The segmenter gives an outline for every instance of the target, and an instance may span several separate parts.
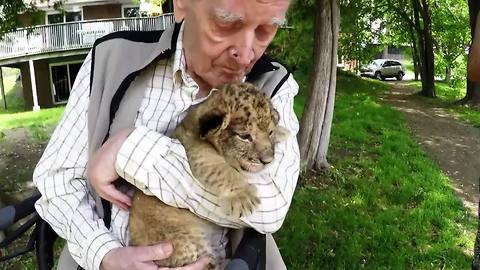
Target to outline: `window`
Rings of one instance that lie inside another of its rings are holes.
[[[122,17],[125,18],[145,17],[149,16],[148,15],[146,11],[144,11],[140,10],[140,6],[128,5],[123,5],[122,8]]]
[[[394,62],[392,61],[386,61],[383,66],[384,67],[389,67],[394,65]]]
[[[65,15],[65,22],[69,22],[80,21],[82,20],[82,15],[80,11],[76,12],[67,12],[63,15]]]
[[[67,102],[72,87],[79,70],[83,62],[76,62],[78,63],[54,64],[50,65],[51,84],[53,100],[55,104]]]
[[[63,14],[51,14],[47,15],[47,22],[48,24],[63,23],[64,21],[64,19]]]
[[[80,11],[71,11],[73,12],[68,12],[52,14],[48,14],[47,17],[47,23],[50,24],[61,23],[68,22],[81,21],[82,19],[82,12]]]
[[[140,17],[139,16],[139,7],[123,7],[123,14],[122,14],[124,18]]]

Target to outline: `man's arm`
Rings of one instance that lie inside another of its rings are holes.
[[[42,218],[48,222],[58,235],[67,240],[68,249],[74,260],[83,268],[89,270],[97,270],[101,268],[105,270],[156,270],[160,269],[154,262],[168,257],[171,253],[172,248],[170,244],[164,243],[148,246],[124,247],[112,232],[104,226],[103,220],[99,218],[95,210],[95,200],[87,187],[86,168],[88,157],[87,111],[88,103],[91,55],[89,54],[78,74],[67,105],[61,120],[54,132],[34,172],[34,183],[42,194],[36,205],[37,211]],[[186,270],[196,270],[203,269],[208,263],[208,258],[204,257],[193,264],[177,269]]]
[[[299,130],[299,124],[293,108],[294,102],[294,98],[298,91],[298,85],[291,74],[288,79],[272,99],[272,103],[279,113],[280,117],[279,125],[288,129],[291,134],[288,139],[277,144],[275,148],[275,157],[273,161],[264,171],[259,174],[249,174],[249,182],[256,185],[258,194],[261,200],[261,207],[250,216],[242,219],[253,228],[262,232],[268,233],[272,233],[280,229],[287,214],[296,186],[300,170],[300,153],[296,136]]]
[[[95,201],[88,189],[86,178],[86,166],[88,157],[87,148],[87,114],[91,57],[89,53],[78,74],[67,105],[61,120],[54,132],[33,174],[33,181],[43,196],[36,203],[37,211],[41,217],[49,223],[58,235],[67,240],[68,248],[72,256],[79,265],[86,269],[98,269],[102,258],[109,251],[121,245],[104,225],[103,220],[99,218],[95,211]]]
[[[473,41],[471,46],[468,61],[468,77],[471,81],[475,82],[480,83],[480,16],[477,15],[477,17]]]
[[[241,227],[250,226],[261,232],[270,233],[279,229],[283,222],[289,208],[298,177],[300,159],[296,135],[298,131],[298,121],[293,111],[293,99],[298,91],[298,85],[291,76],[284,84],[271,101],[280,113],[280,124],[290,130],[292,134],[290,138],[276,145],[275,159],[262,173],[249,175],[249,182],[256,185],[261,203],[259,207],[251,216],[234,219],[219,214],[214,196],[204,189],[192,175],[184,148],[178,141],[167,137],[145,127],[137,127],[128,137],[122,145],[118,153],[115,166],[118,174],[148,194],[152,194],[169,204],[187,207],[192,211],[223,226],[234,227]]]

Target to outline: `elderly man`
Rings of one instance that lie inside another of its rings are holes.
[[[59,269],[78,269],[74,262],[86,269],[158,269],[153,261],[168,257],[173,247],[167,243],[144,247],[128,247],[128,208],[131,202],[126,190],[117,189],[117,179],[123,178],[145,192],[149,192],[168,204],[188,209],[198,215],[226,227],[237,228],[251,227],[262,233],[272,233],[279,229],[284,220],[293,195],[299,171],[299,153],[295,135],[277,146],[275,159],[264,171],[251,176],[250,182],[256,184],[261,202],[259,207],[251,216],[243,217],[231,223],[226,223],[212,213],[216,210],[209,204],[199,202],[202,189],[191,175],[184,149],[178,141],[170,138],[175,127],[184,116],[189,107],[207,98],[211,89],[226,83],[245,80],[252,82],[272,96],[272,101],[280,115],[280,124],[296,134],[298,130],[298,122],[293,111],[293,99],[299,88],[291,74],[263,54],[284,19],[290,0],[174,0],[175,20],[180,23],[163,32],[120,32],[103,37],[96,42],[78,74],[62,119],[55,131],[34,173],[34,182],[43,195],[36,205],[37,211],[67,243],[68,250],[63,251]],[[267,235],[267,269],[286,270],[272,237]],[[180,269],[203,269],[209,259],[203,258],[196,263]],[[96,194],[113,203],[101,202]]]

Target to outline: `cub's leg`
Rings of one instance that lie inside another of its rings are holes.
[[[220,206],[225,214],[237,217],[250,215],[255,209],[259,203],[255,186],[249,184],[241,172],[226,161],[224,157],[218,154],[216,150],[208,143],[201,140],[195,140],[195,144],[190,141],[185,148],[191,169],[194,176],[198,180],[204,185],[206,189],[216,194],[220,200]]]
[[[129,224],[129,229],[132,245],[150,245],[162,242],[171,242],[173,246],[173,253],[169,258],[155,262],[160,266],[165,267],[178,267],[188,265],[194,263],[201,257],[207,255],[211,256],[211,263],[207,269],[212,270],[219,269],[219,266],[224,258],[224,253],[221,257],[217,254],[209,254],[209,247],[213,244],[208,241],[211,235],[223,233],[221,228],[211,223],[196,216],[187,210],[168,206],[153,196],[148,196],[137,190],[135,193],[131,210]]]

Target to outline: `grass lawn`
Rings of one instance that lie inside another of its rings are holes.
[[[433,99],[429,98],[421,97],[424,102],[434,103],[447,108],[451,112],[456,115],[461,119],[475,126],[480,128],[480,109],[456,104],[455,102],[465,97],[466,87],[463,83],[455,87],[441,81],[437,81],[435,84],[438,99]],[[421,81],[410,82],[409,84],[421,90]]]
[[[56,108],[46,109],[42,109],[38,112],[20,112],[8,114],[0,114],[0,131],[14,128],[25,127],[29,129],[33,137],[40,139],[47,139],[51,136],[50,132],[59,120],[63,112],[64,107],[58,107]]]
[[[338,79],[338,88],[329,157],[333,168],[328,172],[303,178],[303,185],[297,189],[291,209],[283,228],[275,235],[289,269],[470,269],[476,226],[476,222],[463,207],[448,183],[448,179],[425,154],[409,134],[401,114],[378,102],[375,93],[386,90],[388,86],[381,82],[340,75]],[[304,100],[301,96],[297,101],[296,107],[301,108]]]
[[[14,68],[6,68],[2,68],[5,93],[7,106],[7,110],[5,110],[3,96],[0,96],[0,114],[11,113],[23,111],[25,106],[23,98],[22,89],[20,80],[18,80],[20,71]]]
[[[39,112],[25,111],[25,106],[21,92],[21,83],[17,79],[19,72],[17,69],[9,68],[2,68],[4,76],[4,85],[6,94],[7,108],[5,111],[3,97],[0,97],[0,137],[2,137],[2,131],[15,128],[24,127],[29,129],[33,137],[41,139],[46,139],[50,137],[51,131],[59,120],[63,112],[64,108],[60,107],[48,109],[43,109]]]

